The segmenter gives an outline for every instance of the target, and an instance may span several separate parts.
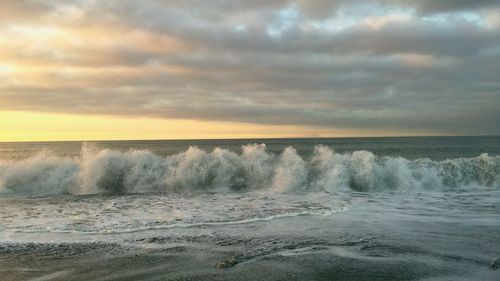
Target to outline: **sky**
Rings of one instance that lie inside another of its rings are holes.
[[[232,0],[197,1],[67,0],[1,0],[0,5],[0,141],[41,140],[144,139],[384,136],[426,135],[500,135],[500,2],[487,0],[382,0],[378,1]]]

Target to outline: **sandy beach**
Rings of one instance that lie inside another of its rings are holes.
[[[464,221],[452,213],[443,211],[445,206],[430,209],[428,203],[436,198],[416,194],[412,200],[427,201],[421,208],[404,208],[405,201],[404,197],[392,195],[351,194],[351,204],[348,211],[336,213],[330,216],[299,216],[239,224],[211,225],[141,231],[116,235],[114,239],[98,242],[83,242],[85,235],[70,237],[66,234],[54,235],[42,243],[3,243],[0,247],[0,269],[3,280],[497,280],[500,276],[500,271],[496,268],[500,251],[497,242],[500,238],[500,229],[495,219],[499,215],[486,211],[493,206],[483,206],[482,215]],[[19,233],[18,239],[33,239],[37,234],[25,232],[24,237]],[[67,240],[71,238],[75,241],[56,243],[57,239]]]

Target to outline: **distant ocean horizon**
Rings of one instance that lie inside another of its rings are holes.
[[[0,143],[15,143],[22,142],[20,143],[31,142],[39,143],[48,142],[99,142],[122,141],[194,141],[199,140],[203,141],[228,140],[270,140],[293,139],[344,139],[377,138],[459,138],[463,137],[466,138],[471,137],[475,138],[480,137],[500,137],[500,135],[492,134],[462,135],[444,134],[446,135],[389,135],[377,136],[373,135],[351,136],[294,136],[272,137],[237,137],[215,138],[160,138],[128,139],[124,138],[94,139],[67,139],[49,140],[45,139],[35,140],[10,140],[0,141]]]
[[[278,153],[287,146],[296,146],[297,151],[311,152],[315,145],[320,144],[330,146],[337,151],[342,152],[352,151],[361,149],[368,150],[380,155],[392,156],[400,153],[400,156],[409,156],[413,158],[420,156],[441,159],[448,157],[461,157],[476,156],[482,153],[500,154],[500,136],[489,135],[485,136],[412,136],[352,137],[326,137],[316,138],[312,137],[292,138],[240,138],[218,139],[172,139],[122,140],[82,140],[32,141],[16,141],[0,142],[0,159],[17,159],[32,156],[42,150],[48,150],[62,156],[76,156],[83,144],[93,144],[100,148],[124,150],[137,149],[148,149],[163,156],[181,152],[192,146],[207,150],[211,150],[218,147],[237,151],[241,150],[241,146],[249,144],[263,143],[267,145],[267,150]],[[426,154],[422,151],[413,151],[412,146],[416,149],[435,149]],[[434,150],[438,147],[440,151]]]

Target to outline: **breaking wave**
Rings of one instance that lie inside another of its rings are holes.
[[[40,152],[37,156],[21,161],[0,161],[0,194],[48,195],[55,194],[141,193],[150,192],[181,192],[267,190],[279,192],[336,191],[354,190],[361,191],[412,190],[416,191],[433,190],[437,191],[490,188],[498,188],[500,184],[500,156],[491,156],[484,154],[474,158],[462,158],[436,161],[426,158],[411,160],[399,157],[377,156],[368,151],[357,151],[350,153],[340,154],[325,146],[316,146],[313,154],[309,158],[300,157],[294,148],[288,147],[279,155],[267,152],[264,144],[244,145],[240,154],[225,149],[217,148],[210,152],[194,147],[175,155],[161,157],[145,150],[122,152],[110,150],[98,150],[89,146],[84,146],[78,158],[63,158],[46,151]]]

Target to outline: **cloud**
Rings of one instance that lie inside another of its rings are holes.
[[[12,21],[19,22],[28,22],[36,20],[44,14],[50,12],[53,8],[49,3],[49,1],[20,0],[19,0],[14,1],[2,1],[0,8],[0,23],[8,23]]]
[[[2,5],[0,15],[8,9],[13,13],[0,21],[0,92],[0,109],[15,110],[55,111],[88,114],[104,114],[239,122],[280,125],[299,125],[327,128],[370,129],[376,128],[406,131],[422,131],[461,134],[500,134],[500,126],[493,120],[500,119],[500,30],[494,13],[500,6],[492,1],[330,1],[75,1],[66,2],[24,1]]]
[[[498,6],[498,2],[494,0],[477,0],[473,1],[463,0],[425,0],[415,1],[393,0],[393,2],[400,4],[405,4],[415,8],[419,11],[425,14],[429,14],[435,13],[446,12],[467,11],[471,10],[482,9]]]

